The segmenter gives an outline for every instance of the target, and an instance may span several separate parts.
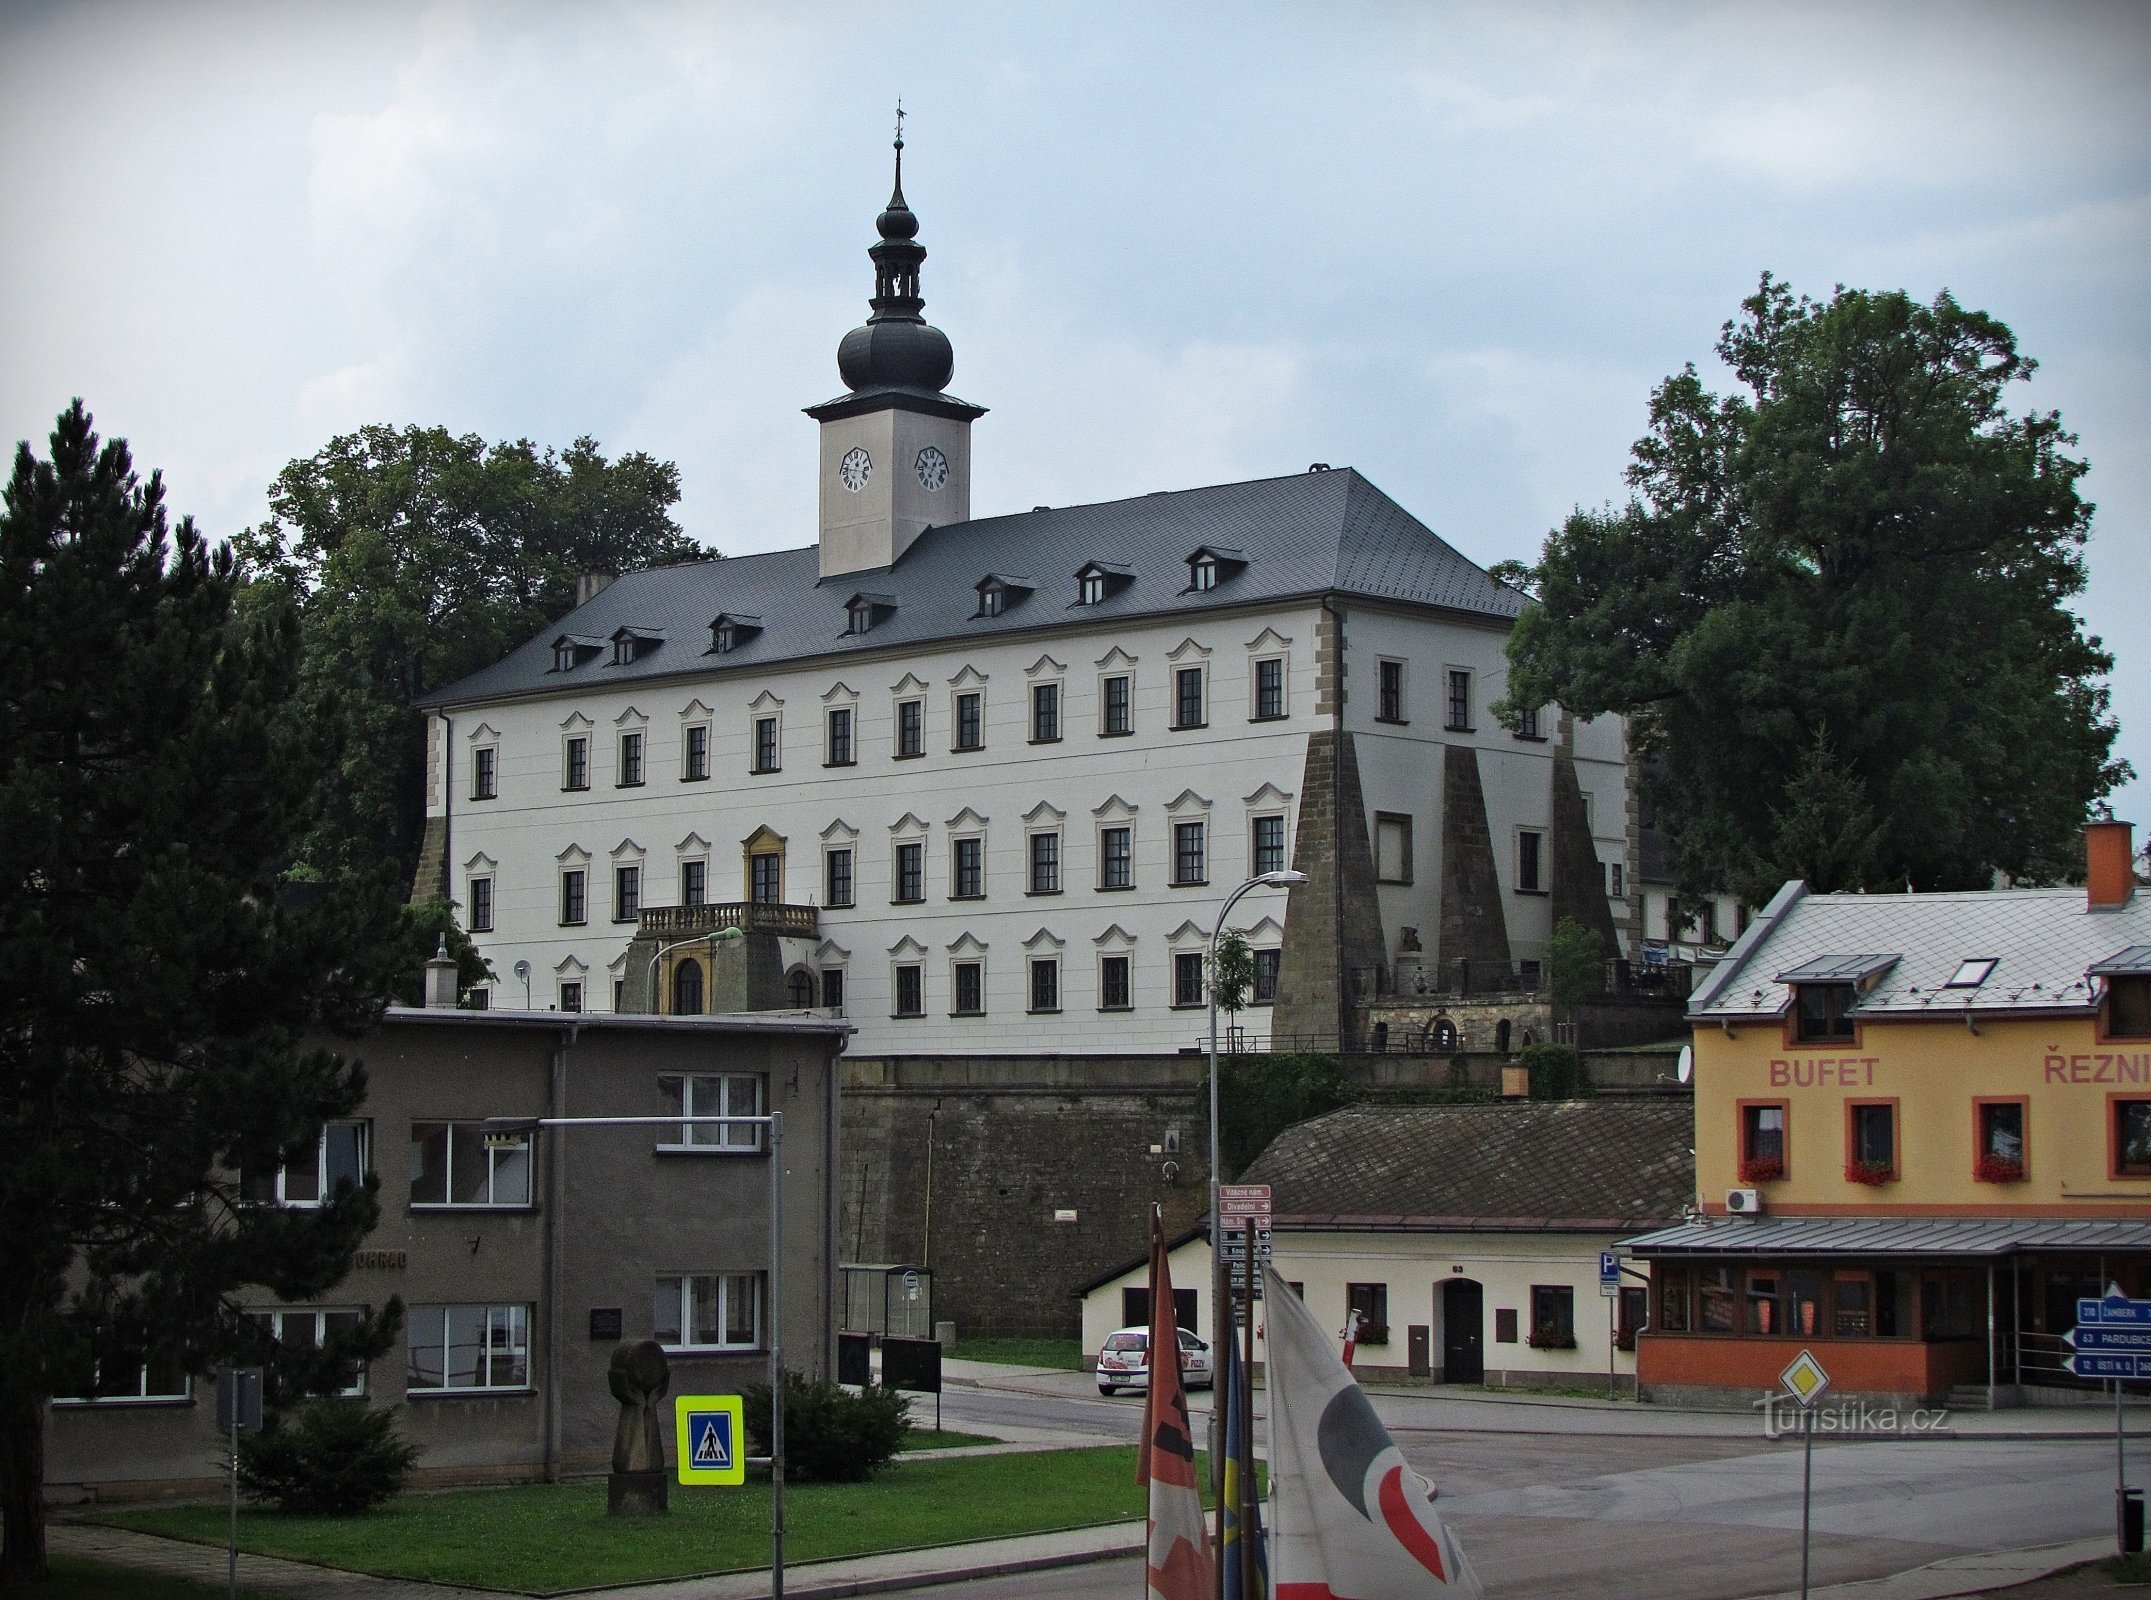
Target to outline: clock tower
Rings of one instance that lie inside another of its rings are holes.
[[[880,238],[868,251],[877,271],[870,318],[840,341],[837,363],[848,393],[806,410],[819,424],[819,570],[824,578],[892,566],[926,528],[970,519],[970,425],[986,410],[943,392],[954,368],[951,341],[921,315],[920,268],[927,251],[915,241],[919,223],[901,193],[901,134],[895,141],[896,177],[891,199],[876,221]]]

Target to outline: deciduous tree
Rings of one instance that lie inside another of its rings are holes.
[[[2125,778],[2102,680],[2112,658],[2067,608],[2086,580],[2081,553],[2093,510],[2077,493],[2085,468],[2056,412],[2010,413],[2005,402],[2036,370],[2003,322],[1942,296],[1925,306],[1902,294],[1839,289],[1826,303],[1799,298],[1767,275],[1716,346],[1742,390],[1714,394],[1692,366],[1659,385],[1627,475],[1633,497],[1623,506],[1575,512],[1549,539],[1526,584],[1536,598],[1511,635],[1508,714],[1553,700],[1582,715],[1617,712],[1629,717],[1633,748],[1650,762],[1649,802],[1675,841],[1682,892],[1731,890],[1758,904],[1786,877],[1805,876],[1817,887],[1985,887],[1996,870],[2039,880],[2069,871],[2088,808]]]
[[[308,1041],[360,1032],[376,1018],[396,953],[396,901],[378,878],[330,881],[294,905],[283,880],[335,742],[286,710],[298,684],[299,635],[291,609],[259,595],[242,607],[235,559],[210,550],[188,520],[168,530],[160,479],[138,480],[123,442],[100,443],[79,401],[58,419],[47,461],[20,447],[0,515],[0,1115],[0,1585],[43,1576],[42,1443],[49,1397],[131,1391],[144,1367],[200,1373],[218,1358],[269,1360],[285,1394],[337,1384],[344,1364],[387,1349],[399,1309],[392,1303],[313,1354],[277,1351],[238,1308],[242,1289],[301,1304],[333,1288],[377,1213],[374,1180],[339,1188],[305,1210],[246,1202],[240,1175],[313,1160],[325,1120],[351,1114],[365,1093],[359,1065]]]

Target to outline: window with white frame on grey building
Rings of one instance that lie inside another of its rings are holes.
[[[1125,735],[1132,733],[1132,717],[1131,678],[1123,673],[1104,677],[1101,682],[1101,735]]]
[[[752,744],[752,771],[758,775],[779,771],[778,718],[773,715],[754,717],[751,728]]]
[[[1060,687],[1059,683],[1039,683],[1031,687],[1031,742],[1038,743],[1058,742],[1061,738]]]
[[[492,932],[494,919],[494,906],[493,897],[494,881],[491,875],[475,875],[468,880],[469,912],[469,932]]]
[[[567,791],[582,791],[590,788],[590,741],[587,735],[578,734],[566,737],[563,742],[563,767],[562,788]]]
[[[983,748],[983,725],[982,694],[977,691],[966,691],[956,695],[954,702],[954,748],[960,751],[973,751]]]
[[[1516,887],[1519,892],[1543,893],[1542,866],[1544,835],[1539,830],[1519,829],[1516,836],[1517,864]]]
[[[251,1309],[244,1314],[249,1321],[285,1350],[316,1352],[323,1350],[333,1337],[346,1337],[355,1332],[363,1322],[363,1313],[357,1309],[291,1308]],[[345,1383],[331,1392],[343,1397],[358,1397],[366,1392],[364,1365],[353,1361]]]
[[[1100,888],[1112,890],[1133,888],[1132,827],[1114,826],[1101,829],[1099,833],[1100,849]]]
[[[1124,954],[1109,954],[1099,957],[1099,979],[1100,987],[1099,1010],[1132,1010],[1131,985],[1131,958]]]
[[[701,906],[707,904],[707,862],[700,859],[692,859],[681,862],[681,904],[692,907]]]
[[[558,994],[559,1010],[565,1013],[581,1013],[584,1009],[584,983],[580,980],[562,980],[559,985]]]
[[[1056,894],[1061,892],[1061,834],[1055,831],[1034,833],[1029,836],[1029,892],[1033,894]]]
[[[1275,1002],[1281,963],[1281,950],[1274,948],[1253,950],[1253,971],[1252,998],[1255,1004],[1268,1004]]]
[[[750,879],[750,899],[757,904],[782,904],[782,878],[783,856],[773,852],[758,852],[749,857]]]
[[[1257,876],[1286,869],[1284,819],[1282,815],[1255,816],[1251,821],[1252,837],[1251,855],[1253,874]]]
[[[853,903],[853,850],[848,847],[831,847],[824,852],[825,872],[824,901],[827,906],[834,908],[850,907]]]
[[[407,1310],[406,1327],[408,1353],[407,1390],[413,1394],[529,1388],[529,1306],[511,1305],[414,1305]]]
[[[1273,720],[1283,718],[1286,714],[1284,675],[1285,662],[1282,658],[1272,657],[1259,659],[1255,663],[1255,702],[1254,715],[1257,720]]]
[[[833,707],[827,711],[826,764],[830,766],[848,766],[854,764],[853,741],[853,711],[847,707]]]
[[[615,866],[615,887],[613,920],[617,922],[630,922],[639,919],[641,891],[641,866],[637,864],[623,864]]]
[[[1173,957],[1173,1005],[1178,1008],[1197,1007],[1205,1004],[1204,974],[1204,955],[1199,952],[1176,952]]]
[[[915,1018],[924,1016],[923,981],[923,967],[916,963],[903,963],[893,967],[893,1015],[902,1018]]]
[[[894,850],[894,900],[898,903],[918,903],[924,901],[924,856],[925,846],[923,841],[906,841],[897,843]]]
[[[952,1014],[962,1016],[981,1015],[985,1010],[982,963],[974,960],[956,961],[952,966]]]
[[[479,1120],[412,1121],[410,1128],[411,1207],[527,1208],[532,1202],[532,1142],[527,1135],[516,1136],[516,1142],[488,1145]]]
[[[370,1123],[363,1119],[336,1119],[326,1123],[310,1151],[269,1171],[242,1174],[243,1197],[250,1202],[295,1207],[315,1207],[333,1198],[340,1188],[360,1186],[370,1169]]]
[[[1445,728],[1449,731],[1472,731],[1472,673],[1468,670],[1451,668],[1445,674],[1447,691]]]
[[[924,753],[924,701],[917,699],[908,699],[896,703],[896,743],[895,756],[900,759],[921,757]]]
[[[1406,722],[1405,703],[1404,664],[1401,660],[1382,659],[1378,665],[1378,720],[1393,723]]]
[[[661,1114],[688,1117],[750,1117],[763,1115],[763,1080],[758,1074],[660,1074],[658,1080]],[[681,1122],[661,1129],[657,1149],[665,1151],[699,1150],[758,1151],[764,1148],[763,1129],[757,1124]]]
[[[1034,1013],[1058,1012],[1060,1008],[1059,984],[1060,964],[1057,957],[1036,957],[1029,961],[1029,1010]]]
[[[566,926],[583,925],[587,919],[587,881],[586,868],[563,869],[560,875],[560,924]]]
[[[486,800],[497,797],[498,752],[496,747],[484,746],[473,749],[473,758],[471,799]]]
[[[671,1351],[752,1350],[760,1347],[762,1276],[759,1272],[659,1274],[653,1293],[652,1338]]]
[[[106,1404],[119,1405],[186,1401],[193,1395],[184,1357],[174,1351],[144,1353],[137,1345],[112,1347],[103,1329],[91,1336],[97,1351],[56,1379],[59,1392],[53,1396],[53,1404],[61,1406]]]
[[[984,866],[983,839],[972,835],[952,840],[952,899],[970,899],[983,898],[985,893],[983,874]]]
[[[1207,883],[1206,822],[1199,820],[1174,823],[1173,828],[1174,854],[1174,886],[1198,885]]]
[[[1193,729],[1205,726],[1205,670],[1202,666],[1177,667],[1173,672],[1174,692],[1174,729]]]
[[[824,1008],[842,1012],[845,1004],[845,969],[838,967],[824,968],[820,975],[821,1003]]]
[[[710,777],[710,728],[705,724],[691,724],[684,728],[682,781],[704,781]]]
[[[621,733],[618,743],[618,766],[617,787],[641,786],[645,782],[644,769],[644,734],[638,730]]]

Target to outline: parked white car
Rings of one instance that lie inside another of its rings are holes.
[[[1100,1394],[1113,1395],[1121,1389],[1146,1390],[1149,1382],[1149,1329],[1139,1327],[1120,1329],[1106,1338],[1095,1370]],[[1213,1387],[1214,1373],[1210,1344],[1184,1329],[1179,1330],[1183,1383],[1188,1389]]]

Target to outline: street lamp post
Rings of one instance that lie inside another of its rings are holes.
[[[782,1112],[758,1116],[690,1115],[664,1116],[486,1118],[481,1130],[488,1143],[545,1128],[711,1125],[768,1128],[770,1158],[768,1356],[771,1409],[770,1427],[772,1600],[784,1600],[785,1485],[784,1386],[782,1303],[784,1246],[782,1232]]]
[[[1223,901],[1210,937],[1207,981],[1208,1015],[1209,1231],[1212,1261],[1212,1368],[1214,1385],[1232,1332],[1227,1280],[1222,1253],[1220,1107],[1218,1048],[1217,950],[1230,913],[1242,897],[1259,888],[1295,888],[1309,882],[1307,875],[1295,870],[1280,870],[1256,875],[1241,884]],[[1223,1409],[1213,1386],[1210,1434],[1210,1475],[1220,1534],[1224,1517]],[[1222,1559],[1213,1564],[1218,1594],[1222,1600]],[[1241,1381],[1245,1387],[1251,1376],[1242,1366]]]

